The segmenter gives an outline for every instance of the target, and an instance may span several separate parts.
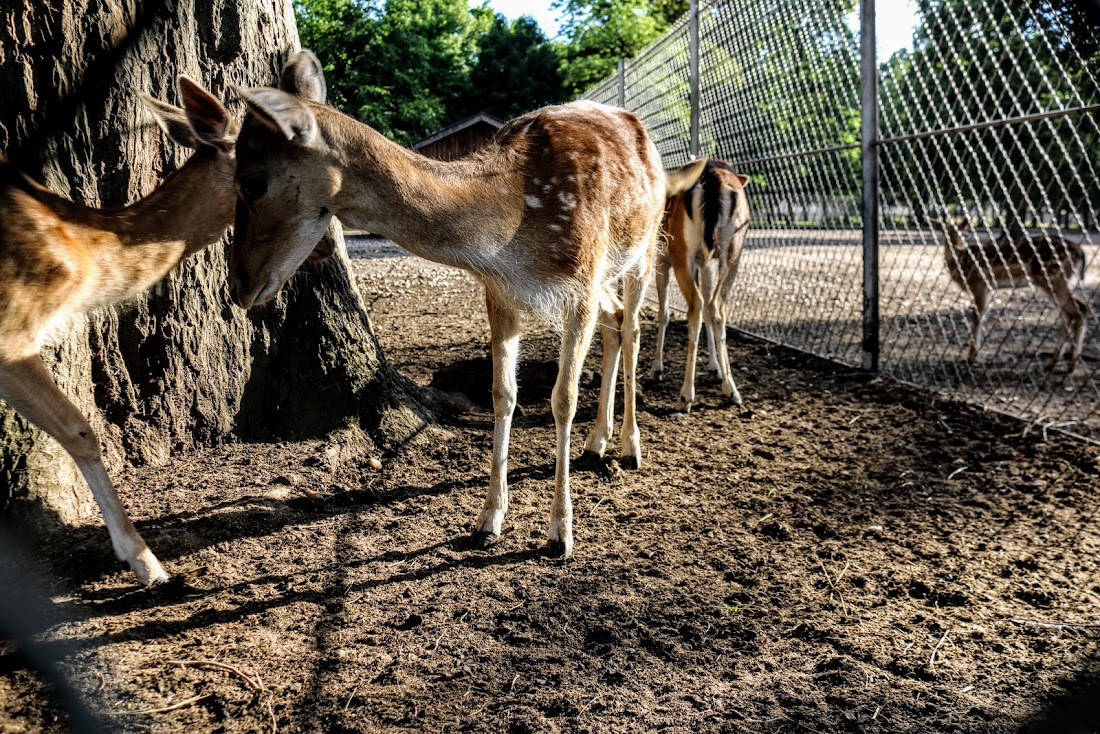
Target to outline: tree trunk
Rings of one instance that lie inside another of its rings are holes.
[[[423,426],[423,411],[406,394],[403,382],[384,361],[351,278],[344,250],[325,264],[304,267],[276,302],[249,314],[229,305],[225,283],[228,251],[225,240],[194,257],[144,297],[80,318],[43,354],[60,386],[88,416],[101,438],[110,472],[127,463],[163,462],[173,453],[239,436],[322,435],[355,420],[383,447],[407,440]],[[150,192],[161,178],[186,158],[143,111],[138,91],[176,104],[175,78],[182,72],[201,82],[240,115],[242,107],[227,86],[273,84],[284,58],[299,46],[290,2],[284,0],[53,0],[47,3],[0,0],[0,100],[0,150],[27,174],[67,197],[94,206],[120,206]],[[90,495],[74,464],[57,444],[0,403],[0,504],[48,510],[38,516],[69,522],[94,510]]]

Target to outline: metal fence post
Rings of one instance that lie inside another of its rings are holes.
[[[698,157],[700,150],[699,142],[700,136],[700,63],[699,34],[699,13],[698,0],[690,0],[689,13],[689,72],[690,94],[690,120],[689,153],[693,159]]]
[[[618,106],[625,109],[625,58],[619,58],[617,68],[618,92]]]
[[[879,254],[879,153],[878,145],[879,121],[877,91],[877,69],[875,27],[875,0],[861,0],[860,12],[861,20],[861,109],[862,213],[863,237],[863,315],[862,370],[878,372],[880,351]]]

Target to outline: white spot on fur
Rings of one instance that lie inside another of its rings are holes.
[[[540,208],[542,205],[538,197],[531,195],[526,195],[525,198],[526,203],[529,208],[536,209]]]
[[[562,191],[558,193],[558,199],[568,211],[576,207],[576,198],[573,193],[566,191]]]
[[[548,225],[550,229],[554,231],[561,232],[562,230],[562,226],[558,224],[552,224]]]

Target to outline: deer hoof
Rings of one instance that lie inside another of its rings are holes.
[[[469,541],[469,547],[473,550],[485,550],[491,548],[499,539],[499,535],[489,531],[474,531],[471,535]]]
[[[572,543],[568,544],[564,541],[560,540],[551,539],[547,541],[546,550],[546,556],[553,558],[568,558],[572,556]]]
[[[621,468],[625,470],[637,470],[640,466],[640,459],[636,456],[621,456],[619,463]]]
[[[663,380],[663,370],[652,370],[649,375],[649,380],[655,382],[659,382]]]
[[[169,577],[151,551],[146,547],[135,556],[129,563],[130,567],[144,585],[151,587],[163,584],[169,581]]]
[[[603,457],[599,454],[593,451],[585,449],[579,456],[575,463],[579,466],[594,466],[602,463]]]

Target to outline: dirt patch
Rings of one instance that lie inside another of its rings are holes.
[[[323,441],[225,446],[120,477],[120,490],[144,534],[180,583],[155,592],[140,591],[112,558],[99,520],[43,543],[55,613],[45,645],[70,647],[65,668],[115,727],[125,731],[293,731],[690,732],[979,732],[1100,730],[1097,701],[1100,582],[1100,449],[1052,435],[1024,434],[1024,424],[756,341],[730,341],[745,407],[726,405],[715,379],[703,375],[692,414],[673,413],[684,349],[683,324],[675,324],[664,383],[646,385],[641,416],[644,462],[640,471],[622,472],[615,461],[575,471],[575,559],[551,561],[541,554],[552,486],[554,433],[547,400],[527,400],[534,377],[522,382],[512,443],[511,506],[501,542],[488,552],[469,552],[464,542],[485,490],[493,415],[470,396],[471,411],[447,419],[442,432],[396,456],[371,457],[348,433]],[[477,285],[460,273],[382,250],[354,265],[386,353],[404,374],[425,387],[441,374],[484,375],[487,333]],[[58,706],[14,653],[0,654],[0,730],[63,731]],[[554,365],[557,339],[537,324],[521,349],[524,365]],[[584,386],[573,445],[580,447],[593,418],[597,390],[591,379]],[[642,333],[647,368],[654,329]]]

